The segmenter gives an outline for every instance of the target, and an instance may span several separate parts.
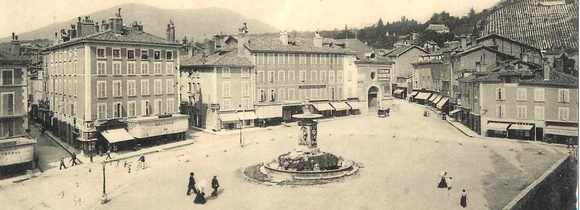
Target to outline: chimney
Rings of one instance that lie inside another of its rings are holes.
[[[471,38],[471,46],[476,46],[477,44],[477,39],[475,35],[472,35]]]
[[[89,16],[85,16],[85,19],[83,20],[82,21],[81,17],[78,17],[77,27],[78,33],[78,37],[81,37],[93,34],[96,32],[95,29],[94,23],[90,18]]]
[[[313,45],[316,47],[322,47],[322,37],[320,35],[318,31],[316,31],[313,39]]]
[[[121,17],[121,8],[118,8],[118,12],[116,15],[116,17],[108,19],[110,20],[110,23],[111,31],[112,29],[115,34],[122,34],[123,20]]]
[[[102,20],[101,23],[101,31],[103,31],[103,32],[108,30],[109,28],[109,24],[104,20]]]
[[[19,42],[18,37],[13,31],[12,36],[12,37],[10,49],[10,53],[13,55],[20,55],[20,40]]]
[[[239,29],[239,33],[240,32],[237,38],[237,51],[239,56],[244,56],[246,51],[245,44],[249,43],[250,42],[249,40],[247,24],[245,23],[243,23],[243,27]]]
[[[77,33],[76,26],[73,24],[71,24],[71,29],[69,29],[69,32],[68,30],[70,38],[73,39],[77,37]]]
[[[543,65],[543,73],[544,79],[545,81],[549,81],[550,80],[551,68],[549,62],[545,58]]]
[[[100,28],[97,21],[95,24],[95,32],[100,32]]]
[[[461,47],[462,49],[466,49],[467,47],[467,38],[466,36],[462,36],[460,37]]]
[[[279,38],[283,46],[284,45],[288,45],[288,33],[285,31],[282,32],[282,30],[279,35]]]
[[[166,33],[166,37],[167,41],[171,42],[175,42],[175,31],[174,24],[170,18],[170,21],[168,25],[167,26]]]
[[[142,33],[143,29],[143,26],[139,23],[136,21],[135,20],[131,26],[132,29],[134,30],[141,31]]]
[[[209,40],[207,44],[206,45],[206,49],[207,55],[213,55],[215,52],[215,41],[213,40]]]

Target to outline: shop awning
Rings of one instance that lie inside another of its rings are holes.
[[[219,113],[220,120],[223,122],[227,122],[238,121],[240,120],[237,114],[238,113],[221,113],[220,115]]]
[[[114,129],[102,131],[100,132],[105,139],[110,143],[116,143],[130,140],[134,140],[134,137],[128,133],[125,129],[119,128],[121,129]]]
[[[351,109],[349,105],[344,102],[333,102],[329,104],[332,106],[338,111],[348,110]]]
[[[346,102],[348,106],[349,105],[352,108],[350,109],[357,110],[355,109],[361,110],[364,106],[362,102]]]
[[[527,125],[517,124],[513,124],[508,128],[511,130],[531,130],[533,127],[533,125]]]
[[[397,89],[394,91],[394,95],[395,94],[399,95],[403,93],[404,89]]]
[[[557,126],[556,126],[548,126],[544,129],[544,133],[547,134],[555,135],[570,136],[579,136],[578,127]]]
[[[432,93],[420,92],[415,98],[415,99],[420,100],[425,100],[429,98],[431,94]]]
[[[444,97],[437,103],[436,107],[439,109],[443,109],[441,108],[447,103],[449,98],[448,97]]]
[[[323,111],[334,110],[334,108],[328,103],[314,103],[313,106],[319,111]]]
[[[411,94],[411,96],[415,97],[415,96],[419,94],[421,92],[416,91],[412,91]]]
[[[490,130],[503,131],[507,131],[508,126],[510,126],[510,124],[506,123],[488,123],[487,125],[487,129]]]
[[[433,103],[437,103],[442,97],[443,96],[438,94],[434,97],[430,97],[432,98],[428,101],[431,101]]]
[[[256,106],[256,110],[255,115],[256,113],[257,118],[264,119],[273,118],[277,118],[282,117],[283,109],[283,107],[281,106]]]
[[[460,109],[455,109],[451,111],[450,110],[449,115],[452,115],[462,110]]]
[[[242,120],[253,120],[257,119],[257,118],[256,114],[252,111],[248,111],[250,112],[238,112],[237,114],[239,119]]]
[[[444,97],[445,96],[440,95],[439,97],[434,100],[433,101],[434,104],[436,104],[440,102]]]
[[[433,101],[437,98],[441,96],[440,95],[436,93],[434,94],[432,94],[428,99],[428,101],[432,102]]]

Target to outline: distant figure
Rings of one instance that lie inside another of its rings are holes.
[[[390,108],[387,108],[386,111],[387,116],[390,116]]]
[[[572,147],[574,150],[574,146],[572,137],[571,137],[567,139],[567,148],[568,148]]]
[[[90,160],[91,164],[93,161],[94,154],[92,152],[89,154]]]
[[[194,174],[192,171],[190,174],[188,186],[187,193],[188,196],[189,194],[190,196],[192,189],[194,193],[197,194],[197,189],[196,191],[195,185],[196,183],[194,178]]]
[[[451,186],[452,177],[449,177],[448,181],[447,179],[447,187],[449,191],[452,187]]]
[[[426,109],[424,112],[424,117],[428,117],[428,111]]]
[[[460,205],[464,208],[466,208],[467,204],[467,197],[465,189],[464,190],[463,188],[462,193],[460,200]]]
[[[77,160],[76,154],[74,151],[71,156],[71,162],[72,162],[71,166],[72,166],[79,164],[75,161]]]
[[[203,188],[200,188],[200,189],[194,200],[194,203],[197,204],[204,204],[206,203],[205,194],[203,191]]]
[[[438,185],[438,188],[447,188],[448,186],[446,180],[446,178],[447,172],[443,172],[441,175],[441,179]]]
[[[105,160],[107,160],[112,159],[110,155],[110,150],[107,150],[107,156]]]
[[[217,179],[217,176],[214,176],[211,182],[211,183],[213,190],[212,194],[211,195],[213,196],[217,196],[218,194],[219,183]]]
[[[67,166],[66,168],[64,158],[65,157],[61,156],[59,170],[63,170],[62,169],[63,166],[66,170]]]

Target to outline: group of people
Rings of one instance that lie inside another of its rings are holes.
[[[196,188],[196,184],[193,171],[192,173],[191,171],[188,184],[187,195],[190,196],[192,191],[196,196],[194,200],[195,205],[196,204],[205,204],[206,202],[205,196],[204,189],[203,187],[199,187],[199,189]],[[211,187],[213,188],[213,193],[212,191],[211,196],[218,196],[219,183],[217,179],[217,176],[213,176],[211,183]]]
[[[447,188],[445,189],[450,190],[452,189],[451,182],[452,181],[452,177],[450,175],[447,179],[447,172],[442,172],[440,175],[441,178],[439,184],[438,183],[438,188]],[[464,190],[463,188],[462,193],[460,200],[460,205],[464,208],[466,208],[467,204],[467,196],[465,188]]]
[[[78,165],[77,160],[78,160],[76,156],[76,154],[74,151],[71,155],[70,163],[71,162],[72,162],[71,166],[73,166]],[[64,157],[65,156],[61,156],[59,170],[62,170],[63,166],[66,169],[67,168],[65,164]]]

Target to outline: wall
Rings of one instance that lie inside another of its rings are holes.
[[[398,57],[396,58],[394,70],[394,78],[408,76],[413,74],[413,68],[412,63],[415,63],[419,61],[419,55],[424,55],[428,54],[423,51],[416,48],[412,48]],[[407,87],[406,83],[402,84],[396,84],[399,86]]]

